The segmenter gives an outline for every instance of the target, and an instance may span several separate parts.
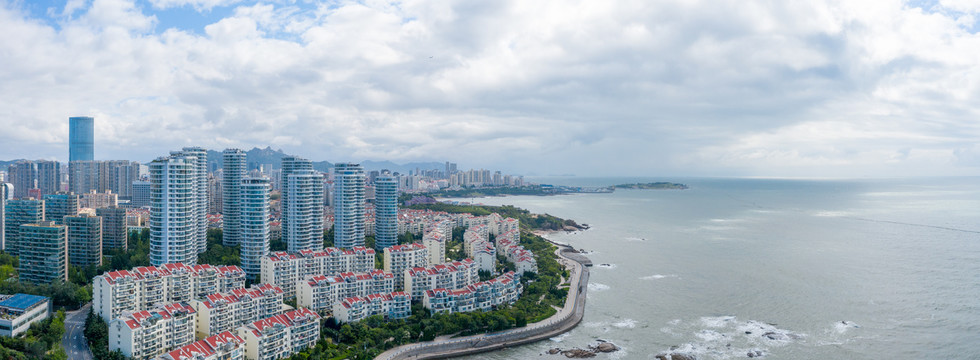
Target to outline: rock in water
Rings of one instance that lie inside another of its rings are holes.
[[[675,354],[671,354],[671,360],[697,360],[695,359],[697,358],[692,355],[685,354],[681,353],[673,353]]]
[[[615,345],[611,343],[606,342],[602,342],[604,343],[599,344],[596,348],[597,351],[605,353],[613,352],[619,350],[619,348]]]
[[[665,354],[659,354],[655,356],[656,359],[661,360],[669,360],[667,355]]]
[[[552,355],[557,354],[560,352],[561,352],[561,350],[557,348],[553,348],[547,351],[547,353]]]
[[[597,356],[595,353],[587,350],[577,349],[570,350],[566,350],[561,353],[568,358],[589,358]]]

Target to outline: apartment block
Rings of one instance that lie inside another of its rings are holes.
[[[16,256],[20,254],[20,226],[26,224],[35,224],[44,221],[45,217],[45,204],[43,200],[25,199],[6,200],[4,216],[5,217],[4,226],[5,236],[4,251]]]
[[[126,357],[136,359],[150,359],[192,343],[196,340],[194,334],[197,313],[188,303],[174,303],[149,310],[126,313],[109,323],[109,347],[111,351],[120,350]]]
[[[18,272],[20,281],[35,284],[46,284],[58,279],[68,281],[67,227],[47,221],[36,224],[24,224],[19,227],[19,261]]]
[[[375,270],[365,273],[355,273],[349,272],[331,276],[325,275],[318,275],[308,276],[297,284],[297,305],[306,308],[322,312],[329,312],[334,306],[342,300],[351,297],[360,297],[378,293],[389,293],[394,291],[395,284],[393,274],[380,270]]]
[[[198,338],[202,338],[228,331],[232,331],[240,326],[280,314],[283,310],[283,289],[270,284],[253,285],[250,289],[235,289],[230,292],[210,294],[198,300],[192,300],[190,303],[198,313],[196,331]]]
[[[524,273],[531,272],[538,273],[536,261],[532,252],[525,249],[519,242],[518,230],[509,230],[499,235],[498,235],[495,241],[496,245],[497,253],[503,255],[511,262],[515,264],[515,269],[518,274],[523,276]]]
[[[169,352],[154,359],[155,360],[243,360],[245,355],[245,340],[231,332],[224,332],[190,344]]]
[[[409,269],[404,280],[404,291],[408,293],[415,299],[422,299],[425,291],[443,288],[450,289],[463,288],[479,281],[478,273],[478,269],[475,263],[472,259],[463,259],[465,260],[436,265],[425,268],[420,267]]]
[[[353,297],[347,298],[333,305],[333,315],[340,323],[360,321],[370,316],[381,315],[387,320],[391,320],[407,318],[411,315],[411,296],[407,293],[399,291],[400,292],[382,293],[372,294],[362,297]]]
[[[86,213],[75,216],[68,216],[64,217],[64,223],[67,227],[68,235],[68,257],[70,265],[85,267],[83,266],[94,265],[98,266],[102,264],[103,232],[103,225],[101,217],[91,215]]]
[[[440,288],[426,291],[422,301],[424,307],[435,313],[450,313],[476,311],[489,311],[499,306],[516,302],[520,295],[522,290],[520,283],[513,272],[509,272],[494,279],[482,282],[478,282],[463,288],[453,289]]]
[[[140,267],[129,270],[112,271],[95,277],[93,281],[93,310],[108,322],[126,312],[149,310],[158,304],[180,301],[188,301],[214,293],[225,292],[244,287],[244,272],[236,266],[227,266],[217,267],[205,264],[193,266],[182,264],[165,264],[159,267]]]
[[[127,215],[126,209],[117,207],[111,207],[109,208],[96,208],[96,215],[102,218],[102,246],[106,249],[121,249],[124,251],[128,249],[128,240]]]
[[[463,245],[465,253],[476,262],[479,269],[484,271],[493,272],[496,270],[496,249],[493,244],[489,241],[488,236],[490,227],[486,225],[481,224],[469,227],[464,234],[463,241]]]
[[[417,243],[402,245],[395,245],[383,249],[384,270],[390,272],[394,275],[396,286],[400,290],[404,283],[405,271],[411,268],[428,266],[430,261],[429,252],[427,248],[421,244]]]
[[[275,252],[261,259],[261,278],[263,282],[277,285],[285,290],[288,299],[296,295],[296,283],[312,275],[332,275],[347,272],[363,273],[375,269],[375,250],[363,247],[356,247],[349,250],[334,248],[327,248],[320,251],[304,250],[297,253]]]
[[[285,358],[316,344],[320,337],[320,316],[308,309],[299,309],[251,323],[237,329],[238,336],[245,340],[246,358],[250,360],[272,360]]]

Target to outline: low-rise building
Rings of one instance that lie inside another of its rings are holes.
[[[411,316],[411,296],[407,293],[399,291],[397,292],[372,294],[361,297],[349,297],[333,305],[333,316],[340,322],[355,322],[360,321],[370,316],[381,315],[387,320],[402,319]]]
[[[413,299],[421,299],[425,291],[443,288],[453,289],[458,288],[462,288],[472,284],[479,280],[478,269],[475,263],[472,259],[463,259],[465,260],[431,266],[426,268],[419,267],[410,269],[406,271],[406,276],[404,280],[404,291],[410,294]]]
[[[428,266],[430,259],[428,249],[420,243],[413,243],[412,244],[396,245],[385,248],[383,259],[385,271],[391,272],[394,276],[396,287],[400,289],[403,288],[405,272],[408,268],[423,267]]]
[[[120,350],[126,357],[136,359],[150,359],[195,342],[195,333],[196,313],[193,307],[186,303],[174,303],[154,309],[125,313],[109,323],[109,335],[108,344],[111,351]]]
[[[198,339],[228,331],[232,331],[242,325],[280,314],[283,310],[283,289],[270,284],[260,284],[247,289],[235,289],[230,292],[210,294],[199,300],[192,300],[191,304],[198,313],[196,332]]]
[[[296,296],[296,283],[311,275],[331,275],[346,272],[364,273],[375,268],[375,250],[363,247],[355,247],[351,249],[326,248],[320,251],[304,250],[296,253],[276,252],[262,258],[261,265],[261,278],[263,282],[274,284],[283,288],[289,298]]]
[[[309,276],[297,285],[297,305],[306,308],[325,313],[331,311],[337,303],[344,299],[351,297],[361,297],[378,293],[389,293],[394,291],[394,276],[389,272],[377,270],[366,273],[355,273],[349,272],[331,276],[321,275]]]
[[[447,313],[466,312],[478,310],[483,311],[490,311],[501,305],[511,304],[517,301],[522,291],[520,283],[513,272],[508,272],[494,279],[475,283],[464,288],[452,289],[440,288],[426,291],[422,300],[423,306],[433,313]]]
[[[50,298],[42,296],[23,294],[15,294],[10,296],[0,295],[0,336],[14,337],[19,335],[28,330],[31,324],[46,319],[51,313],[51,305]]]
[[[320,326],[319,322],[320,316],[310,309],[298,309],[255,322],[238,328],[238,336],[245,340],[246,358],[250,360],[272,360],[285,358],[316,344],[320,337]]]
[[[511,262],[515,264],[515,270],[518,274],[522,275],[528,272],[532,272],[537,273],[537,267],[536,260],[533,253],[525,249],[519,242],[519,230],[509,230],[497,236],[495,240],[497,253],[505,256]]]
[[[236,266],[215,267],[207,264],[192,266],[177,263],[158,266],[138,267],[131,270],[123,270],[108,272],[93,278],[93,310],[108,322],[122,315],[124,311],[132,312],[151,309],[159,304],[187,301],[220,292],[225,292],[244,287],[244,272]]]
[[[446,243],[449,238],[444,236],[444,232],[437,228],[427,231],[424,234],[422,243],[428,250],[428,266],[445,263],[446,247]]]
[[[153,360],[243,360],[245,356],[245,340],[231,332],[224,332],[190,344],[171,351],[156,358]]]

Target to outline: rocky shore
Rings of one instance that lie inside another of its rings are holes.
[[[600,353],[611,353],[620,350],[620,348],[614,344],[600,339],[597,345],[591,345],[584,349],[576,348],[565,350],[558,348],[553,348],[547,351],[547,353],[552,355],[561,354],[568,358],[590,358],[595,356]]]

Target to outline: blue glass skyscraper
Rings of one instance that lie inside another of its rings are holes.
[[[94,118],[90,117],[69,117],[69,161],[90,161],[94,160]]]

